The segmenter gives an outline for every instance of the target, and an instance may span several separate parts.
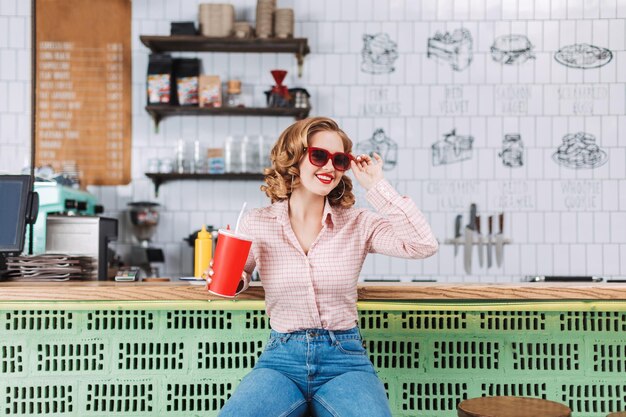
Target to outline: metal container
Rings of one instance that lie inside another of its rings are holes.
[[[128,213],[133,233],[136,238],[142,245],[147,246],[154,234],[159,221],[159,204],[152,202],[132,202],[128,204]]]

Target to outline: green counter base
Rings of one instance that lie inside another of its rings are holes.
[[[243,377],[255,365],[270,332],[262,301],[240,301],[112,302],[0,302],[0,416],[112,416],[215,416]],[[626,301],[574,301],[570,302],[359,302],[360,325],[371,359],[387,389],[394,416],[445,417],[456,416],[456,406],[462,400],[478,396],[511,395],[543,398],[563,403],[578,417],[602,416],[626,408]]]

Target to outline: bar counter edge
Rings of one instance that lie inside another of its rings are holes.
[[[626,301],[626,283],[438,283],[359,283],[358,288],[358,301],[380,301],[387,300],[400,301],[423,300],[454,301],[469,300],[491,301],[500,300],[599,300]],[[0,301],[141,301],[226,300],[225,298],[213,295],[206,291],[205,285],[195,285],[184,282],[176,283],[146,283],[140,282],[126,283],[90,281],[66,283],[0,282]],[[264,291],[260,283],[253,283],[248,290],[238,296],[233,300],[264,300]]]

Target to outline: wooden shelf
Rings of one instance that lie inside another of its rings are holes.
[[[154,105],[148,105],[144,108],[150,114],[154,121],[156,128],[163,118],[170,116],[192,115],[197,116],[221,116],[225,115],[246,116],[282,116],[293,117],[298,120],[306,118],[310,112],[310,108],[273,108],[269,107],[261,108],[239,107],[228,107],[208,108],[193,106]]]
[[[198,35],[183,35],[163,36],[141,35],[140,39],[142,43],[156,53],[161,52],[191,51],[208,52],[283,53],[291,53],[300,54],[305,57],[310,51],[308,45],[307,38],[290,38],[286,39],[272,38],[265,39],[255,38],[249,38],[245,39],[232,37],[218,38],[207,37]]]
[[[145,173],[146,176],[152,180],[155,188],[155,195],[158,196],[158,192],[160,185],[168,181],[183,180],[207,180],[205,179],[214,180],[247,180],[262,181],[264,178],[264,174],[260,173],[229,173],[219,174],[197,173]]]
[[[196,35],[185,35],[163,36],[141,35],[140,38],[141,42],[153,52],[157,53],[162,52],[228,52],[251,53],[295,53],[298,64],[298,75],[302,76],[302,71],[303,59],[310,51],[307,38],[299,38],[281,39],[277,38],[263,39],[254,38],[244,39],[232,37],[220,38],[213,38]]]
[[[295,53],[298,64],[298,75],[301,76],[302,72],[303,59],[310,51],[307,38],[299,38],[281,39],[277,38],[263,39],[252,38],[246,39],[232,37],[216,38],[194,35],[155,36],[150,35],[140,35],[140,41],[154,53],[169,52],[217,52],[262,53]],[[299,120],[309,116],[310,108],[229,108],[225,107],[217,108],[205,108],[181,106],[157,105],[147,105],[146,109],[153,119],[157,129],[161,120],[167,116],[180,115],[225,115],[248,116],[286,116],[293,117]]]

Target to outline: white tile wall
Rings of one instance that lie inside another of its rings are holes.
[[[0,159],[0,172],[7,173],[19,172],[27,160],[30,146],[30,55],[28,48],[30,40],[30,2],[7,1],[3,0],[0,4],[0,95]]]
[[[279,0],[279,6],[296,9],[296,36],[308,37],[312,53],[305,59],[303,78],[297,78],[295,61],[292,56],[269,54],[186,54],[202,58],[205,73],[242,78],[245,89],[255,95],[253,105],[263,105],[263,91],[273,83],[268,70],[280,67],[289,70],[286,85],[306,87],[312,94],[313,114],[335,117],[355,142],[368,139],[376,128],[382,128],[401,148],[397,167],[386,174],[396,187],[414,199],[427,215],[440,241],[452,237],[455,214],[462,213],[466,224],[469,202],[477,202],[486,224],[486,215],[506,211],[505,233],[515,242],[505,248],[505,264],[502,268],[478,269],[469,277],[463,271],[462,255],[453,258],[453,246],[443,244],[439,254],[425,261],[408,261],[375,256],[367,258],[361,277],[399,279],[436,277],[442,281],[497,282],[515,281],[529,274],[626,275],[626,145],[622,138],[626,128],[626,1],[622,0],[505,0],[326,0]],[[166,249],[166,273],[190,273],[192,251],[182,239],[205,222],[221,226],[234,222],[242,200],[246,199],[252,207],[268,204],[255,182],[176,182],[163,185],[158,199],[143,174],[148,157],[170,157],[176,139],[200,140],[207,147],[221,146],[228,133],[259,133],[275,138],[292,120],[254,117],[170,118],[162,122],[157,134],[142,106],[148,51],[138,40],[139,34],[167,34],[170,20],[194,20],[199,0],[136,0],[132,1],[133,70],[133,181],[129,186],[91,188],[112,215],[122,216],[126,203],[136,200],[156,200],[165,206],[155,243]],[[18,172],[28,158],[30,137],[30,1],[0,0],[0,171]],[[574,170],[559,166],[551,159],[564,135],[581,131],[594,135],[600,148],[608,153],[608,162],[599,168]],[[448,64],[427,58],[427,40],[437,31],[450,31],[464,26],[473,36],[473,62],[465,71],[453,71]],[[387,33],[397,45],[399,54],[391,74],[372,75],[360,71],[364,34]],[[596,69],[567,68],[553,60],[555,51],[571,43],[587,43],[611,49],[613,56],[611,63]],[[431,145],[456,127],[457,134],[474,136],[473,159],[441,166],[432,166]],[[528,35],[535,57],[520,65],[504,66],[492,60],[490,53],[494,37],[511,33]],[[520,133],[524,146],[524,167],[506,168],[499,156],[506,133]],[[375,88],[385,90],[387,104],[397,106],[399,114],[374,116],[366,112]],[[255,0],[234,0],[238,19],[254,20]],[[123,234],[120,247],[129,242],[128,234]]]

